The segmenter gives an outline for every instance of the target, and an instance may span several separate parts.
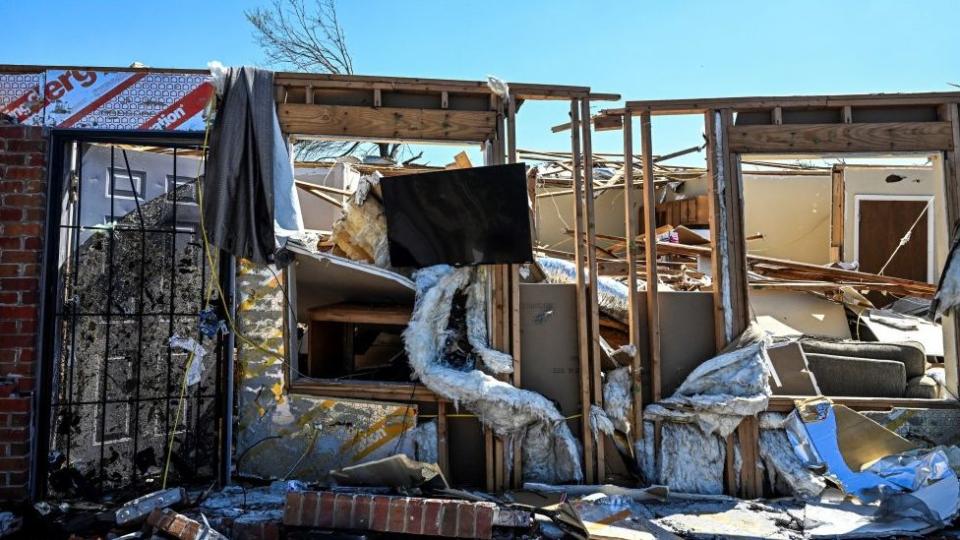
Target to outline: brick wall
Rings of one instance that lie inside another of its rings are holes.
[[[31,438],[30,427],[35,368],[39,305],[39,286],[45,207],[45,142],[41,127],[0,126],[0,500],[17,500],[27,497],[30,446]]]

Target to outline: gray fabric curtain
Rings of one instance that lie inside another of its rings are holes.
[[[274,229],[274,125],[273,118],[275,107],[272,72],[249,67],[229,69],[222,99],[210,135],[209,152],[203,184],[203,202],[204,224],[209,242],[232,254],[260,264],[272,263],[276,247]]]

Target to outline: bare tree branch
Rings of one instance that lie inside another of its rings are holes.
[[[304,0],[271,0],[270,8],[258,8],[245,12],[246,19],[254,26],[255,38],[271,64],[294,68],[301,71],[338,74],[353,74],[352,58],[349,53],[345,34],[337,16],[334,0],[315,0],[308,6]]]

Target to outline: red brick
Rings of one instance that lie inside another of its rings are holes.
[[[0,427],[0,440],[11,443],[16,442],[25,442],[28,438],[28,430],[24,428],[14,427],[10,427],[6,428]],[[23,416],[27,415],[6,415],[8,422],[14,417]],[[7,399],[19,399],[17,398],[4,398]]]
[[[335,517],[334,512],[335,494],[329,492],[325,492],[320,494],[317,504],[314,508],[314,523],[316,527],[330,527]]]
[[[20,347],[33,345],[34,336],[30,335],[0,335],[0,347]]]
[[[26,164],[30,166],[46,166],[46,159],[44,154],[40,153],[27,154]]]
[[[4,152],[0,154],[0,165],[6,165],[21,166],[27,164],[28,159],[31,155],[8,153]]]
[[[3,175],[5,169],[0,169],[0,193],[7,194],[11,194],[22,193],[24,189],[24,182],[15,180],[6,180]]]
[[[476,512],[476,506],[469,504],[460,504],[458,510],[457,525],[458,523],[458,532],[457,536],[465,538],[475,538],[477,517]]]
[[[41,224],[33,223],[8,223],[3,225],[3,234],[7,236],[39,237],[43,232],[43,227]]]
[[[4,398],[0,399],[0,412],[17,413],[26,413],[30,411],[31,405],[31,398],[19,398]],[[1,466],[0,470],[4,470]]]
[[[334,498],[332,523],[331,528],[352,528],[353,509],[353,505],[356,496],[349,494],[336,494]]]
[[[424,526],[425,499],[417,498],[408,498],[405,515],[406,519],[404,526],[403,532],[409,534],[414,534],[418,535],[423,534]]]
[[[29,363],[35,361],[35,352],[32,346],[28,348],[21,348],[19,352],[19,361],[22,363]]]
[[[0,209],[0,221],[19,221],[23,219],[24,212],[21,208],[11,207],[4,207]]]
[[[26,486],[0,486],[0,500],[5,500],[9,501],[22,500],[26,499],[28,494],[27,491]]]
[[[0,305],[4,304],[8,305],[17,304],[20,302],[20,296],[18,292],[0,292]],[[7,328],[6,323],[0,321],[0,334],[8,334],[17,332],[16,327],[11,328]]]
[[[43,206],[44,202],[44,198],[42,194],[34,193],[32,194],[10,194],[4,195],[3,202],[5,206],[28,207],[38,208]]]
[[[356,498],[354,502],[353,517],[353,523],[355,528],[359,530],[368,530],[370,526],[371,522],[373,504],[371,498],[366,496]]]
[[[23,238],[23,248],[29,250],[38,250],[42,249],[43,242],[41,238],[36,237]]]
[[[392,497],[390,501],[388,519],[386,531],[392,532],[403,533],[406,522],[408,498],[404,497]]]
[[[5,236],[0,238],[0,249],[20,249],[23,245],[23,241],[19,237]]]
[[[27,470],[29,466],[29,456],[18,456],[16,457],[8,457],[0,458],[0,471],[20,471]]]
[[[12,125],[14,126],[0,126],[0,138],[11,139],[20,139],[24,138],[27,131],[27,128],[24,126]]]
[[[25,180],[21,188],[22,193],[34,194],[38,194],[45,195],[46,188],[46,184],[44,181],[38,179],[38,180],[26,181]]]
[[[17,264],[0,264],[0,277],[17,277],[21,276],[21,266]]]
[[[384,496],[374,496],[372,499],[373,506],[372,519],[370,530],[383,531],[388,530],[389,515],[391,498]]]
[[[11,277],[8,277],[0,279],[0,291],[33,291],[38,289],[39,285],[39,280],[34,277],[25,277],[21,278]],[[23,317],[29,316],[25,313],[32,308],[25,307],[23,310],[24,314]],[[0,308],[0,315],[2,315],[3,310],[12,308]]]
[[[455,501],[451,504],[444,504],[444,511],[439,524],[439,535],[450,538],[456,537],[458,532],[458,525],[457,523],[459,506],[459,502]]]
[[[36,321],[26,320],[19,320],[19,332],[22,334],[27,334],[31,335],[35,334],[36,330]],[[26,293],[20,293],[23,294],[28,294]]]
[[[3,250],[0,254],[0,262],[7,263],[35,263],[39,261],[40,257],[40,252],[33,250]]]
[[[301,497],[297,505],[295,505],[299,514],[298,520],[303,524],[312,526],[316,522],[319,509],[320,495],[314,492],[315,493],[308,493],[303,497]],[[289,494],[287,499],[290,500]]]
[[[8,179],[33,180],[40,180],[44,178],[44,169],[41,167],[15,166],[8,166],[4,174],[3,178]]]
[[[7,150],[10,152],[20,152],[25,153],[29,152],[38,153],[44,151],[44,140],[7,140]]]
[[[30,418],[28,414],[9,414],[8,417],[7,425],[13,428],[21,428],[22,436],[22,439],[16,439],[25,441],[28,440],[26,429],[22,429],[28,427],[30,423]]]
[[[478,538],[491,538],[493,533],[493,524],[495,511],[493,506],[479,505],[475,507],[477,511],[475,537]]]
[[[4,319],[8,318],[23,319],[36,319],[37,308],[32,306],[0,306],[0,318]],[[2,284],[14,280],[6,279],[0,280],[0,284]],[[0,290],[4,288],[0,285]]]

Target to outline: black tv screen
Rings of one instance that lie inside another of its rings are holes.
[[[467,168],[383,178],[381,184],[386,217],[391,264],[396,267],[423,267],[439,264],[464,265],[493,264],[517,264],[532,261],[532,253],[525,164],[515,164]]]

